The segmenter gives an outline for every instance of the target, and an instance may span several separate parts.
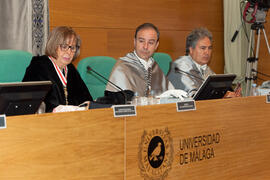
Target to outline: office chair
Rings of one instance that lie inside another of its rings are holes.
[[[170,68],[170,64],[172,61],[172,59],[170,55],[166,53],[159,52],[155,52],[157,53],[154,53],[153,57],[154,59],[157,63],[163,72],[165,76],[166,76]]]
[[[87,86],[90,93],[94,100],[100,97],[104,96],[104,92],[106,88],[107,83],[108,82],[90,70],[88,70],[87,66],[91,67],[92,69],[108,79],[110,75],[112,69],[116,61],[114,58],[106,56],[91,56],[93,57],[88,57],[83,59],[78,63],[77,68],[77,69],[86,85]]]
[[[24,51],[17,50],[13,50],[9,49],[11,50],[0,50],[0,64],[1,62],[0,69],[0,81],[1,83],[10,82],[21,82],[25,73],[25,71],[28,66],[29,65],[32,58],[32,54],[28,52]]]

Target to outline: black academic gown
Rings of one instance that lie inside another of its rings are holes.
[[[53,65],[48,56],[36,56],[32,58],[30,65],[27,68],[24,76],[23,81],[48,81],[48,80],[52,82],[52,87],[46,96],[44,101],[46,105],[46,112],[50,112],[59,105],[66,105],[63,86],[57,74]],[[86,101],[91,101],[93,100],[89,92],[87,87],[81,78],[78,72],[72,63],[67,66],[68,70],[67,80],[68,102],[69,105],[78,105]]]

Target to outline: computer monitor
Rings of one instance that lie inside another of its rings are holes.
[[[218,74],[216,75],[209,75],[202,85],[200,87],[196,93],[193,98],[195,100],[199,100],[216,99],[223,98],[227,91],[230,90],[231,90],[233,80],[235,79],[236,75],[234,74]]]
[[[6,116],[17,115],[32,114],[36,113],[39,107],[50,89],[52,84],[51,81],[37,81],[33,82],[27,82],[5,83],[0,83],[0,114],[6,114]]]

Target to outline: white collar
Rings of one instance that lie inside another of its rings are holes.
[[[142,63],[144,67],[147,71],[148,69],[148,68],[152,66],[153,62],[153,59],[151,58],[147,59],[149,60],[147,61],[141,58],[137,55],[135,50],[134,49],[134,53],[137,58],[138,58],[141,63],[141,65]]]
[[[205,71],[207,68],[207,64],[202,65],[198,64],[195,60],[193,60],[191,56],[190,57],[193,61],[198,69],[201,71],[201,69]]]

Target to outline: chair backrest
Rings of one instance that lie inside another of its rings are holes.
[[[29,65],[32,58],[32,54],[28,52],[24,51],[16,50],[0,50],[0,82],[4,83],[5,82],[21,82],[25,73],[25,71],[28,65]]]
[[[166,53],[159,52],[155,52],[157,53],[154,53],[153,57],[154,59],[157,63],[163,72],[165,76],[166,76],[170,68],[170,64],[172,61],[172,59],[170,55]]]
[[[97,75],[93,72],[87,70],[87,66],[89,66],[94,70],[103,76],[108,79],[110,75],[112,69],[116,61],[114,58],[106,56],[91,56],[93,57],[88,57],[83,59],[78,63],[77,68],[77,69],[86,85],[94,100],[95,99],[104,96],[104,92],[106,88],[107,82],[107,81]]]

